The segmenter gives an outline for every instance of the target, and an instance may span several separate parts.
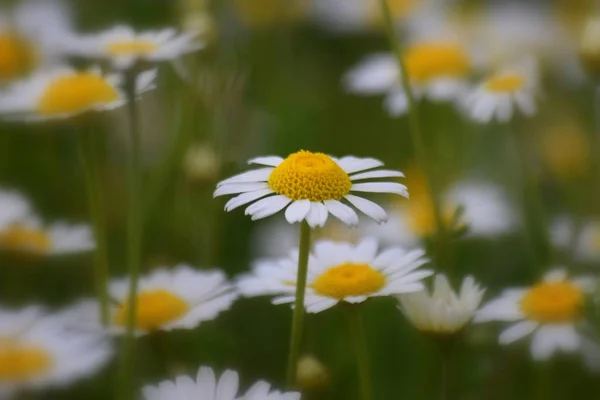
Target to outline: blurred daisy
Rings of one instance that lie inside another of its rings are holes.
[[[0,229],[3,229],[9,225],[18,221],[20,221],[27,217],[31,212],[31,206],[28,200],[22,195],[19,192],[7,189],[0,189]]]
[[[126,97],[120,88],[123,78],[118,74],[104,75],[97,69],[92,69],[85,71],[77,71],[68,67],[61,67],[39,73],[24,81],[12,85],[7,92],[0,95],[0,113],[4,114],[13,119],[40,120],[71,117],[90,111],[104,111],[114,109],[126,104]],[[155,71],[148,71],[138,75],[137,86],[137,92],[141,93],[152,88],[152,83],[155,76]]]
[[[187,376],[179,376],[173,381],[165,381],[156,386],[146,386],[143,390],[143,395],[145,400],[166,400],[181,399],[216,400],[300,400],[300,393],[290,392],[283,393],[279,391],[271,390],[271,386],[267,382],[261,381],[257,382],[253,385],[243,394],[239,394],[239,377],[236,371],[226,370],[218,379],[215,375],[214,371],[208,367],[201,367],[199,370],[195,380]]]
[[[180,265],[170,269],[163,268],[155,270],[148,275],[140,278],[138,282],[139,287],[136,302],[136,316],[135,331],[138,336],[157,331],[169,331],[175,329],[193,329],[203,321],[212,320],[220,313],[230,308],[237,295],[232,285],[227,282],[224,274],[220,271],[197,271],[186,265]],[[128,278],[112,281],[109,286],[109,295],[115,304],[110,311],[110,331],[116,333],[124,333],[130,308],[127,303],[130,283]],[[99,307],[93,302],[84,302],[72,312],[87,320],[86,324],[95,326],[100,319],[98,315]]]
[[[39,308],[31,306],[17,311],[0,309],[0,397],[4,398],[22,390],[40,389],[52,386],[64,386],[84,377],[94,374],[107,362],[112,353],[109,343],[103,338],[94,334],[84,334],[67,331],[65,327],[66,321],[61,317],[47,315]]]
[[[416,99],[425,98],[432,101],[454,101],[460,99],[468,86],[468,80],[473,68],[473,60],[467,49],[459,42],[448,39],[435,40],[430,39],[417,41],[407,46],[403,55],[406,72]],[[406,94],[401,86],[399,70],[395,58],[390,54],[378,54],[369,57],[349,72],[344,79],[345,86],[350,92],[370,95],[377,94],[387,94],[386,107],[391,114],[397,116],[405,114],[408,106]]]
[[[225,210],[229,211],[252,202],[244,212],[255,220],[270,216],[286,208],[285,213],[286,220],[290,223],[305,221],[312,227],[324,226],[330,213],[348,225],[358,225],[358,216],[354,210],[342,202],[343,199],[378,222],[385,222],[387,218],[386,212],[376,203],[350,193],[356,192],[391,193],[409,197],[406,186],[393,182],[370,182],[362,183],[361,181],[383,178],[402,177],[402,172],[375,168],[383,167],[382,161],[371,158],[360,158],[349,156],[338,159],[322,153],[314,153],[307,151],[301,151],[289,155],[286,159],[276,156],[259,157],[249,160],[249,164],[259,164],[267,167],[252,170],[225,180],[218,184],[213,196],[238,194],[226,203]]]
[[[400,307],[403,313],[418,330],[428,334],[444,335],[457,333],[469,323],[475,314],[483,297],[485,290],[481,288],[471,276],[466,277],[462,283],[459,293],[454,292],[445,275],[439,273],[435,278],[432,292],[423,291],[399,295]]]
[[[479,123],[488,123],[495,119],[501,122],[508,122],[519,112],[526,116],[532,116],[537,112],[536,99],[538,88],[538,78],[535,63],[530,58],[518,64],[504,69],[490,76],[464,97],[462,102],[465,111],[470,118]]]
[[[95,244],[90,226],[82,224],[76,225],[70,225],[63,222],[54,223],[47,226],[43,225],[40,221],[34,218],[28,217],[12,223],[4,227],[0,228],[0,250],[5,251],[31,255],[60,255],[90,251],[95,248]]]
[[[594,290],[595,282],[592,278],[568,278],[565,269],[555,269],[544,276],[543,281],[528,288],[507,289],[496,299],[484,305],[475,318],[475,322],[498,321],[509,321],[513,323],[500,334],[499,340],[500,344],[509,344],[532,334],[531,347],[532,357],[537,360],[548,360],[555,352],[576,352],[581,350],[583,339],[577,328],[584,322],[584,315],[586,303],[586,296]]]
[[[104,32],[82,38],[79,43],[73,46],[72,53],[86,57],[108,59],[118,68],[125,69],[130,67],[139,61],[158,62],[175,60],[185,54],[197,51],[204,47],[204,43],[197,41],[198,32],[178,33],[176,29],[169,28],[153,31],[136,32],[129,26],[116,26]]]
[[[568,217],[564,216],[555,219],[551,224],[550,231],[550,236],[554,245],[558,248],[573,255],[578,260],[589,262],[600,260],[600,221],[592,220],[582,221],[580,227],[576,227],[576,221]]]
[[[371,297],[386,296],[419,291],[424,289],[422,279],[432,275],[433,271],[419,268],[428,262],[422,249],[407,251],[401,248],[391,248],[379,253],[377,242],[372,239],[365,239],[356,245],[326,241],[320,241],[315,244],[313,253],[309,258],[305,304],[307,312],[316,313],[332,307],[340,302],[355,303],[363,302]],[[294,303],[295,297],[298,250],[293,250],[288,258],[278,260],[257,262],[250,274],[242,276],[238,281],[238,287],[241,293],[246,296],[281,295],[273,300],[274,304]]]

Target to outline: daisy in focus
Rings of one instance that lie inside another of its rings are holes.
[[[459,293],[454,291],[445,275],[439,273],[435,278],[432,292],[423,291],[399,295],[400,308],[403,313],[418,330],[426,334],[441,335],[450,335],[459,332],[471,321],[479,306],[485,292],[470,275],[463,280]]]
[[[227,282],[224,273],[218,270],[208,271],[197,271],[186,265],[179,265],[171,269],[162,268],[155,270],[148,275],[140,277],[138,283],[139,287],[135,305],[136,309],[135,334],[142,335],[158,331],[169,331],[175,329],[193,329],[203,321],[215,319],[219,313],[228,309],[237,297],[234,287]],[[129,284],[128,278],[112,281],[108,286],[109,295],[115,304],[110,311],[110,321],[109,331],[124,334],[130,309],[128,302]],[[72,311],[76,315],[85,320],[86,324],[102,329],[97,324],[100,319],[98,314],[99,308],[95,302],[88,301],[81,304]]]
[[[434,274],[432,270],[419,268],[429,262],[421,248],[409,251],[395,246],[379,253],[377,241],[370,239],[365,239],[356,245],[326,241],[317,242],[309,259],[305,305],[307,312],[316,313],[332,307],[341,302],[350,303],[361,303],[372,297],[385,296],[416,292],[424,289],[423,279]],[[238,281],[239,292],[246,296],[280,295],[273,300],[273,304],[293,303],[295,299],[298,250],[293,250],[288,258],[257,262],[250,274],[242,276]]]
[[[463,97],[462,104],[464,110],[471,119],[479,123],[488,123],[495,119],[500,122],[508,122],[519,113],[528,117],[532,116],[537,112],[536,99],[538,92],[538,79],[537,66],[533,60],[529,59],[494,73]]]
[[[272,390],[270,384],[261,380],[252,385],[244,394],[239,393],[239,376],[237,372],[228,369],[217,378],[214,371],[208,367],[201,367],[199,370],[195,380],[187,376],[176,377],[175,381],[166,381],[162,382],[156,386],[146,386],[143,390],[143,395],[145,400],[199,399],[204,400],[300,400],[300,393],[292,392],[283,392]]]
[[[557,269],[547,273],[541,282],[527,288],[506,289],[500,297],[485,304],[475,317],[475,322],[500,321],[511,322],[511,325],[500,334],[499,339],[500,344],[507,345],[531,335],[531,355],[536,360],[547,360],[554,354],[558,352],[579,352],[586,339],[578,332],[578,328],[584,323],[584,314],[586,303],[586,296],[594,291],[595,281],[590,278],[569,278],[566,271],[562,269]]]
[[[20,310],[0,309],[0,398],[8,397],[23,390],[33,390],[51,387],[65,386],[79,379],[92,375],[100,370],[112,355],[112,350],[105,338],[95,334],[70,332],[65,329],[67,322],[62,317],[47,315],[40,308],[31,306]]]
[[[141,61],[154,62],[173,61],[185,54],[197,51],[203,48],[204,44],[196,39],[198,32],[178,33],[176,29],[168,28],[159,30],[138,32],[127,26],[116,26],[106,31],[85,37],[73,44],[72,54],[92,58],[105,59],[110,60],[116,68],[125,69],[132,67],[136,63]]]
[[[569,254],[572,254],[578,261],[591,262],[600,260],[600,221],[592,220],[582,221],[580,227],[577,227],[577,222],[571,218],[565,216],[554,219],[551,224],[550,229],[550,236],[554,246]]]
[[[120,107],[126,103],[126,97],[120,88],[122,84],[122,77],[117,74],[105,75],[98,69],[92,69],[85,71],[78,71],[68,67],[58,67],[53,69],[39,72],[24,81],[11,85],[6,92],[0,95],[0,113],[11,119],[38,120],[59,119],[67,118],[79,115],[89,111],[107,111]],[[138,76],[136,88],[138,95],[153,88],[153,83],[155,76],[155,71],[147,71]]]
[[[237,195],[226,203],[225,210],[229,211],[252,202],[244,212],[254,220],[265,218],[285,209],[286,220],[290,223],[305,221],[313,228],[324,226],[330,213],[348,225],[358,225],[358,217],[355,211],[343,201],[352,205],[379,223],[386,221],[387,215],[383,208],[371,201],[351,193],[361,192],[397,194],[408,198],[407,187],[399,183],[371,180],[382,178],[403,177],[402,172],[378,168],[384,166],[381,161],[371,158],[343,157],[339,159],[322,153],[313,153],[305,150],[289,155],[286,159],[276,156],[259,157],[249,160],[249,164],[256,164],[264,166],[219,182],[213,196]]]

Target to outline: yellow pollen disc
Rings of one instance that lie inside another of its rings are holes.
[[[491,92],[500,93],[507,93],[514,92],[520,89],[524,86],[525,82],[525,78],[523,76],[515,74],[509,75],[501,75],[490,78],[485,84],[485,89]]]
[[[4,250],[18,252],[41,254],[50,250],[52,246],[52,241],[48,234],[42,230],[27,227],[15,224],[0,232],[0,248]]]
[[[52,363],[52,359],[50,355],[46,350],[36,347],[28,347],[8,342],[10,343],[0,343],[0,382],[7,382],[18,383],[38,376],[50,370]]]
[[[43,115],[51,115],[70,114],[84,111],[92,107],[111,103],[117,100],[119,97],[117,90],[101,77],[91,73],[76,73],[78,74],[60,77],[49,84],[44,91],[38,104],[38,112]]]
[[[166,290],[158,289],[159,290],[146,291],[139,294],[136,301],[136,327],[141,330],[148,331],[158,330],[162,327],[178,319],[187,313],[189,307],[186,302],[176,295]],[[122,326],[126,326],[129,310],[128,305],[122,305],[120,310],[116,314],[114,318],[115,323]]]
[[[421,43],[414,45],[407,49],[405,56],[405,62],[407,73],[411,81],[421,84],[426,84],[431,80],[437,78],[458,78],[466,76],[471,71],[471,64],[467,52],[460,46],[448,43]]]
[[[33,69],[37,61],[37,57],[33,48],[27,41],[11,33],[4,33],[0,35],[0,81],[9,81],[20,77],[26,74]]]
[[[542,323],[564,323],[573,322],[579,319],[582,315],[585,302],[585,298],[583,292],[576,286],[569,282],[563,282],[551,283],[543,282],[532,287],[526,294],[521,301],[520,306],[521,311],[530,319]]]
[[[347,173],[330,157],[322,153],[313,153],[306,151],[300,151],[290,155],[278,166],[272,172],[268,180],[269,187],[278,194],[284,195],[294,200],[302,200],[307,199],[311,201],[339,200],[349,193],[352,183]]]
[[[320,295],[326,296],[342,300],[343,298],[351,296],[369,295],[378,291],[386,284],[386,278],[382,273],[367,264],[361,264],[345,263],[328,269],[314,281],[311,287]]]
[[[114,56],[139,55],[146,55],[153,52],[157,50],[158,47],[157,44],[151,41],[143,40],[130,40],[128,41],[123,41],[115,42],[108,44],[106,48],[109,53]]]

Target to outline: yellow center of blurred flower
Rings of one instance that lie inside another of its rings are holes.
[[[408,212],[406,214],[409,227],[414,234],[421,237],[427,237],[436,233],[437,229],[437,225],[432,201],[420,201],[413,197],[407,207]],[[454,215],[457,210],[453,207],[445,207],[442,211],[442,219],[444,224],[447,229],[452,227],[453,222]],[[453,228],[458,228],[455,225]]]
[[[382,273],[367,264],[363,264],[345,263],[328,269],[315,280],[311,287],[319,294],[341,300],[346,297],[353,296],[369,295],[378,291],[386,284],[386,278]]]
[[[532,287],[523,298],[520,303],[520,310],[530,319],[542,323],[566,323],[578,320],[582,314],[585,302],[584,294],[578,287],[569,282],[559,282],[553,283],[543,282]]]
[[[110,55],[114,56],[139,55],[146,55],[152,53],[158,49],[158,45],[152,41],[144,40],[130,40],[124,41],[115,42],[108,44],[106,48]]]
[[[16,383],[28,380],[46,372],[52,367],[52,359],[50,355],[46,350],[36,347],[28,347],[12,343],[10,340],[8,343],[0,343],[0,383],[5,382],[9,382]]]
[[[311,201],[338,200],[350,192],[352,184],[348,174],[330,157],[322,153],[313,153],[306,151],[300,151],[290,155],[279,165],[273,170],[268,180],[269,187],[278,194],[284,195],[293,200],[302,200],[307,199]]]
[[[0,81],[9,81],[21,77],[33,69],[37,61],[35,52],[31,44],[14,34],[8,32],[0,34]]]
[[[158,330],[162,327],[180,318],[188,312],[189,306],[186,302],[176,295],[166,290],[159,289],[155,290],[142,292],[138,295],[136,302],[136,327],[141,330],[148,331]],[[129,307],[124,304],[114,317],[114,322],[119,325],[126,326],[129,312]]]
[[[539,147],[542,155],[550,171],[561,178],[566,178],[585,175],[589,169],[590,163],[590,144],[586,135],[582,128],[573,122],[567,122],[565,123],[555,123],[545,131]]]
[[[412,81],[421,84],[425,84],[436,78],[458,78],[466,76],[471,71],[471,63],[467,53],[462,47],[455,44],[447,43],[419,43],[408,48],[405,57],[405,63],[408,76]]]
[[[507,93],[514,92],[523,88],[525,83],[525,79],[523,76],[515,74],[508,75],[500,75],[490,78],[485,84],[485,89],[491,92],[500,93]]]
[[[86,72],[60,77],[48,84],[42,95],[38,104],[38,112],[43,115],[52,115],[71,114],[81,112],[95,106],[111,103],[118,99],[119,95],[116,89],[101,77],[94,74]]]
[[[51,237],[44,230],[32,228],[17,224],[14,224],[0,232],[0,248],[4,250],[10,251],[40,254],[47,252],[51,249],[52,245]]]

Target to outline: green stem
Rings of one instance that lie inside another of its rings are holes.
[[[120,374],[120,395],[122,400],[130,400],[133,396],[133,368],[135,348],[135,342],[134,331],[137,311],[135,306],[137,297],[141,258],[141,240],[142,224],[140,203],[141,181],[139,125],[136,97],[136,80],[137,74],[133,68],[126,72],[125,83],[125,88],[130,125],[130,148],[131,154],[128,166],[129,206],[127,224],[128,239],[127,262],[130,282],[128,292],[126,329]]]
[[[369,400],[372,398],[369,356],[367,346],[365,331],[360,308],[360,305],[347,304],[349,320],[349,325],[350,333],[353,339],[356,354],[360,388],[362,400]]]
[[[300,229],[300,239],[297,278],[296,286],[295,303],[293,313],[292,329],[290,341],[290,345],[286,383],[288,388],[293,388],[296,380],[298,359],[300,355],[303,328],[304,310],[304,303],[310,246],[310,239],[311,231],[307,221],[302,221]]]
[[[408,107],[409,129],[414,148],[416,163],[426,176],[426,183],[428,191],[431,197],[437,232],[437,244],[438,248],[437,253],[438,263],[444,259],[446,251],[446,240],[447,236],[443,216],[440,197],[433,176],[433,171],[431,162],[430,162],[421,127],[417,104],[404,63],[403,55],[403,49],[395,31],[393,18],[387,0],[380,0],[386,30],[394,56],[398,65],[399,73],[401,84],[407,99]]]
[[[109,272],[107,253],[106,232],[104,206],[102,202],[102,194],[101,185],[98,167],[98,157],[96,149],[94,133],[91,128],[89,132],[81,132],[77,134],[79,145],[79,152],[85,176],[87,194],[93,226],[96,245],[94,256],[94,270],[96,290],[100,305],[100,321],[105,327],[108,323],[109,315],[109,298],[107,288]]]

